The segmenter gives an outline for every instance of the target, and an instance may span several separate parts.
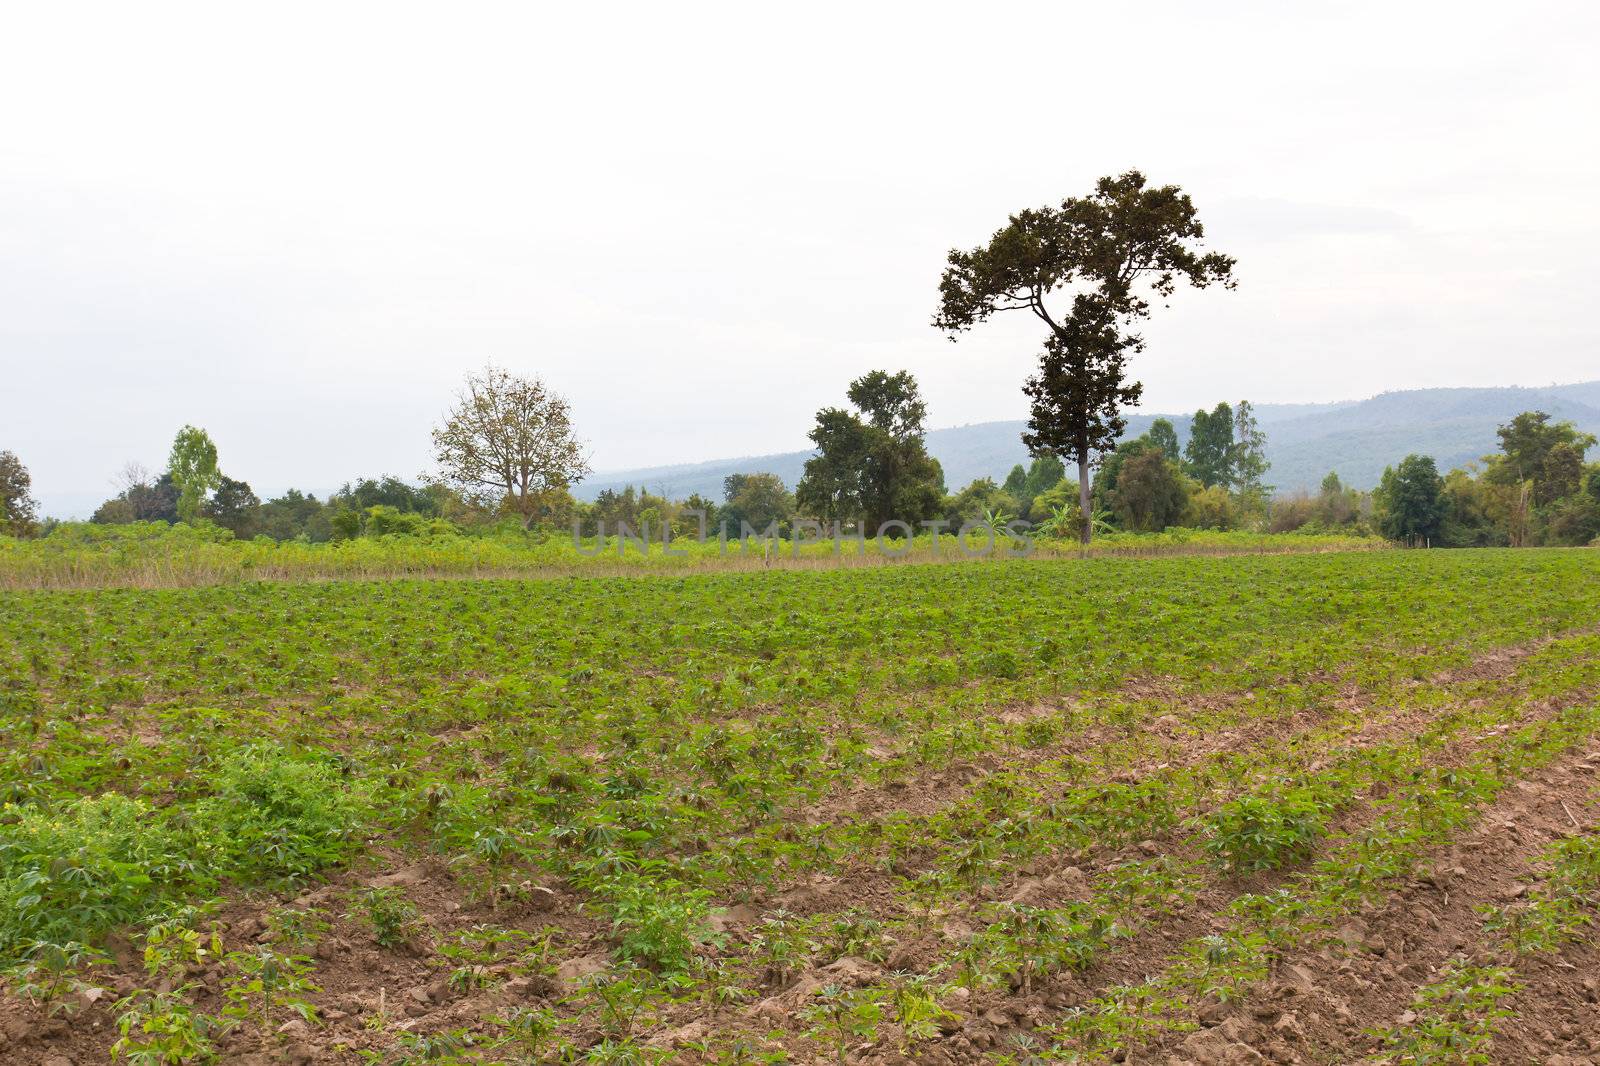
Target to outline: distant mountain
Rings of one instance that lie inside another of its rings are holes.
[[[1384,469],[1412,452],[1432,456],[1441,472],[1469,463],[1499,449],[1495,429],[1525,410],[1543,410],[1559,420],[1570,420],[1583,430],[1600,436],[1600,381],[1544,388],[1479,388],[1433,389],[1386,393],[1334,412],[1311,414],[1267,427],[1269,458],[1275,463],[1268,479],[1282,488],[1313,487],[1331,469],[1348,483],[1363,488],[1375,487]]]
[[[1375,487],[1385,468],[1413,452],[1433,456],[1442,473],[1497,450],[1496,428],[1524,410],[1543,410],[1600,437],[1600,381],[1540,388],[1452,388],[1388,392],[1366,400],[1318,404],[1263,404],[1256,407],[1258,420],[1267,437],[1268,481],[1281,492],[1315,488],[1329,471],[1336,471],[1345,483],[1365,490]],[[597,474],[579,487],[578,496],[591,501],[600,491],[634,485],[678,499],[695,492],[720,500],[723,478],[732,473],[771,472],[793,489],[811,450]],[[1013,465],[1030,461],[1020,440],[1024,421],[999,421],[932,430],[927,435],[929,451],[942,465],[951,492],[982,476],[1002,481]],[[1182,440],[1188,439],[1190,415],[1130,414],[1126,436],[1139,436],[1158,417],[1173,421]]]

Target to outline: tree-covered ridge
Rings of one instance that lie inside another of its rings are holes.
[[[1497,449],[1496,427],[1524,411],[1541,409],[1590,433],[1600,433],[1600,382],[1541,388],[1422,389],[1392,392],[1360,401],[1320,404],[1255,404],[1257,417],[1268,436],[1265,453],[1272,466],[1271,481],[1278,492],[1315,491],[1329,470],[1337,471],[1343,484],[1366,491],[1376,488],[1384,470],[1412,452],[1433,456],[1442,471],[1468,463]],[[799,451],[597,473],[575,489],[577,498],[590,499],[607,488],[618,491],[629,484],[680,497],[696,493],[713,497],[728,474],[749,471],[770,472],[792,485],[797,481],[811,452]],[[1000,481],[1013,466],[1030,460],[1020,437],[1027,423],[1019,419],[928,429],[927,450],[940,464],[950,486],[961,486],[984,476]],[[1124,440],[1142,436],[1159,417],[1172,422],[1182,442],[1189,437],[1191,412],[1146,413],[1128,412]]]

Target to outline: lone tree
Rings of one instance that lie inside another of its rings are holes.
[[[37,505],[31,494],[31,475],[15,454],[4,450],[0,455],[0,534],[22,537],[29,535],[35,530]]]
[[[1032,403],[1029,430],[1022,439],[1034,454],[1052,453],[1078,464],[1082,541],[1089,541],[1091,527],[1090,464],[1097,453],[1108,450],[1125,428],[1121,409],[1138,402],[1143,387],[1125,380],[1127,357],[1143,349],[1142,337],[1128,331],[1133,323],[1150,316],[1150,297],[1168,298],[1182,282],[1201,289],[1215,283],[1234,288],[1232,257],[1197,251],[1205,233],[1189,197],[1176,186],[1148,187],[1142,172],[1100,179],[1092,195],[1017,214],[984,245],[968,251],[952,250],[940,284],[941,304],[933,324],[952,338],[1001,311],[1023,310],[1033,313],[1049,330],[1039,368],[1024,388]]]
[[[490,365],[482,373],[470,376],[455,405],[431,434],[441,479],[468,495],[494,497],[494,501],[518,516],[526,530],[571,486],[591,471],[581,444],[575,437],[568,402],[537,378],[522,378]]]
[[[178,494],[176,509],[178,520],[191,524],[200,516],[201,506],[208,494],[217,488],[221,482],[216,445],[205,431],[192,426],[185,426],[176,436],[169,455],[168,474]]]
[[[809,435],[819,453],[807,461],[796,491],[797,504],[817,517],[832,520],[860,520],[864,531],[871,534],[895,519],[913,526],[938,514],[943,496],[943,474],[938,462],[926,453],[923,424],[927,412],[914,377],[908,372],[873,371],[852,382],[847,393],[857,412],[831,407],[818,412],[816,425]]]

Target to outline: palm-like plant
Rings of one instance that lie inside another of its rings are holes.
[[[1070,504],[1063,504],[1050,513],[1049,517],[1037,527],[1038,534],[1050,537],[1075,537],[1079,535],[1082,525],[1082,519],[1076,508]],[[1090,520],[1092,535],[1100,535],[1114,531],[1110,512],[1104,509],[1096,509],[1092,514]]]
[[[984,509],[981,523],[996,533],[1004,532],[1006,527],[1014,520],[1013,516],[1000,508]]]

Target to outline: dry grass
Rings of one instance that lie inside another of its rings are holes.
[[[1004,550],[970,555],[960,549],[954,537],[917,537],[906,549],[880,550],[870,541],[863,552],[857,543],[781,544],[775,551],[744,550],[735,542],[722,551],[716,543],[680,543],[683,554],[666,555],[657,544],[645,555],[630,547],[620,554],[614,544],[596,554],[584,554],[568,538],[390,537],[321,544],[233,541],[222,531],[151,525],[122,527],[71,526],[38,541],[0,538],[0,590],[193,587],[259,581],[620,577],[770,570],[850,569],[881,566],[1004,561]],[[1033,557],[1070,559],[1170,555],[1264,554],[1364,550],[1387,547],[1384,542],[1370,538],[1176,530],[1154,535],[1116,534],[1087,547],[1064,541],[1035,541],[1030,549]]]

